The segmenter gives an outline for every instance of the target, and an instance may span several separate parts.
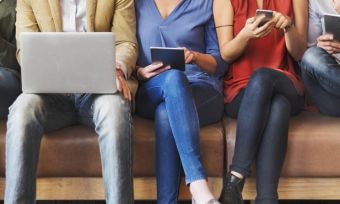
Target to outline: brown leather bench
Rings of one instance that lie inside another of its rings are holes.
[[[76,126],[67,128],[51,133],[45,135],[42,141],[38,171],[38,181],[37,198],[40,200],[99,200],[104,199],[103,187],[101,177],[101,167],[97,137],[95,133],[92,129],[82,126]],[[154,134],[153,122],[136,116],[134,119],[134,183],[135,199],[140,200],[149,200],[156,199],[156,194],[154,160],[154,145],[155,141]],[[203,156],[203,162],[210,182],[216,195],[220,194],[221,186],[221,178],[223,174],[225,145],[224,141],[224,132],[222,123],[218,123],[201,129],[201,148]],[[5,162],[5,121],[0,121],[0,200],[3,199]],[[181,199],[190,199],[190,194],[183,182],[181,189]]]
[[[305,112],[291,120],[288,150],[284,168],[280,182],[279,193],[281,199],[318,199],[322,200],[333,199],[340,199],[340,118],[325,117],[315,113]],[[93,130],[85,127],[78,126],[68,128],[46,135],[43,140],[41,148],[37,198],[41,200],[100,200],[104,198],[99,155],[96,135]],[[224,162],[230,163],[234,149],[236,121],[226,117],[223,122],[206,127],[201,129],[201,145],[203,157],[203,162],[215,195],[219,195],[221,188]],[[151,121],[135,117],[134,134],[134,178],[135,200],[152,200],[156,198],[156,193],[154,173],[154,136],[153,125]],[[3,197],[4,182],[5,136],[5,122],[0,120],[0,201]],[[249,178],[244,189],[244,199],[254,200],[255,196],[255,178]],[[184,184],[181,186],[180,199],[190,199],[190,194]],[[223,156],[227,152],[227,157]]]

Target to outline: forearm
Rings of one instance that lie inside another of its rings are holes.
[[[224,60],[230,63],[234,61],[241,56],[246,49],[250,40],[250,39],[245,36],[241,33],[239,33],[235,38],[230,41],[229,41],[222,45],[221,50],[221,55]]]
[[[298,31],[298,29],[294,26],[292,26],[285,34],[285,36],[286,46],[289,53],[296,61],[300,60],[303,54],[307,47],[307,40],[306,36],[301,35]]]
[[[138,52],[137,44],[133,42],[125,42],[123,43],[118,44],[120,45],[116,45],[116,61],[122,63],[126,70],[124,70],[124,74],[125,73],[128,75],[125,77],[129,78],[136,67],[135,65],[136,63]]]
[[[215,74],[217,66],[217,63],[215,59],[212,55],[208,54],[198,53],[200,52],[195,52],[195,58],[194,63],[203,70],[210,74]]]

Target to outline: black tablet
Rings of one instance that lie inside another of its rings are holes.
[[[172,67],[170,68],[177,69],[183,71],[185,70],[185,63],[184,48],[178,48],[160,47],[150,47],[151,53],[152,62],[161,62],[165,65],[169,65]]]
[[[334,35],[334,39],[340,42],[340,15],[330,14],[325,14],[324,17],[325,33],[333,34]]]

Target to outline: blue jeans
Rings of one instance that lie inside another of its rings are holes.
[[[180,183],[181,173],[181,163],[184,170],[187,185],[197,180],[206,178],[201,161],[200,148],[200,126],[211,124],[221,120],[223,113],[223,96],[209,84],[203,83],[190,83],[183,72],[175,70],[169,70],[141,84],[137,96],[137,113],[144,117],[155,120],[156,138],[156,165],[157,187],[158,203],[162,204],[177,203],[178,192]]]
[[[79,123],[95,128],[96,133],[99,135],[99,142],[105,189],[106,200],[108,204],[128,204],[133,203],[132,168],[131,131],[131,122],[130,105],[120,94],[108,95],[53,95],[21,94],[10,108],[7,126],[6,149],[6,177],[5,204],[34,204],[36,191],[36,175],[41,139],[43,133],[52,131]]]
[[[0,67],[0,120],[7,118],[8,113],[8,109],[9,107],[21,93],[21,84],[20,80],[19,75],[20,74],[15,71]]]
[[[301,62],[302,68],[302,76],[307,90],[315,104],[317,105],[321,113],[332,116],[336,116],[340,117],[340,66],[337,62],[335,58],[324,50],[320,48],[316,47],[312,47],[307,50],[304,55]]]

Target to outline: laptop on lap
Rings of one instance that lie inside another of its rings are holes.
[[[22,88],[24,93],[89,93],[108,94],[117,92],[115,70],[115,41],[114,34],[109,32],[97,33],[88,33],[84,32],[80,33],[56,32],[52,33],[42,32],[34,33],[21,33],[21,45]]]

